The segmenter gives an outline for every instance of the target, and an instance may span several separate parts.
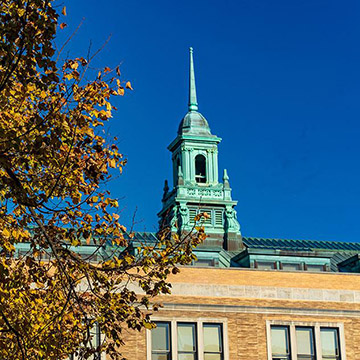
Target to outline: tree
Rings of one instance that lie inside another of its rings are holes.
[[[0,257],[0,359],[62,359],[75,352],[84,360],[99,351],[105,351],[114,359],[121,358],[119,347],[123,344],[122,329],[126,326],[132,329],[152,328],[148,309],[156,310],[158,304],[151,305],[151,299],[161,293],[169,293],[171,286],[166,280],[168,274],[179,272],[177,265],[189,263],[194,257],[192,250],[205,236],[202,228],[181,237],[162,230],[155,242],[130,250],[131,237],[119,222],[118,201],[111,197],[105,186],[116,168],[121,171],[126,162],[119,151],[114,139],[109,141],[100,131],[111,118],[115,107],[110,103],[114,97],[123,95],[126,88],[131,89],[131,84],[121,81],[119,68],[104,67],[92,81],[86,81],[84,76],[88,71],[93,56],[68,59],[59,67],[56,59],[61,55],[55,51],[54,42],[57,30],[65,27],[65,22],[58,25],[59,15],[53,7],[53,0],[2,0],[0,4]],[[105,244],[111,244],[113,252],[107,259],[94,263],[78,254],[83,244],[94,244],[97,252]],[[91,328],[97,323],[105,335],[105,340],[97,349],[92,346]],[[135,282],[143,290],[142,296],[137,294],[127,286]],[[30,244],[26,253],[18,253],[22,244]],[[61,14],[67,15],[64,7]]]

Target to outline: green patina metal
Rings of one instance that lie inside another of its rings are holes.
[[[193,57],[193,49],[194,48],[190,47],[190,69],[189,74],[190,72],[189,81],[189,111],[196,111],[198,110],[198,106],[196,93],[195,78],[194,66]]]
[[[235,209],[237,202],[232,199],[228,175],[226,169],[224,173],[223,182],[219,182],[218,165],[218,145],[222,139],[212,134],[207,120],[198,110],[193,55],[193,49],[190,49],[189,86],[189,96],[188,111],[180,123],[177,135],[168,148],[172,153],[173,175],[173,189],[169,191],[168,181],[164,184],[163,207],[159,214],[161,227],[170,226],[172,231],[185,232],[190,230],[194,224],[194,218],[198,212],[207,212],[211,217],[205,221],[206,231],[209,237],[202,247],[223,248],[233,250],[242,248],[240,228]]]

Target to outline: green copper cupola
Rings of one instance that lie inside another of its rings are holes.
[[[207,120],[199,111],[196,89],[193,51],[190,47],[189,76],[189,92],[188,111],[180,122],[176,138],[168,147],[172,154],[173,174],[173,188],[170,192],[167,180],[162,201],[163,207],[159,214],[160,220],[160,227],[170,227],[173,232],[183,233],[190,230],[194,224],[194,219],[197,213],[206,211],[210,215],[205,224],[205,230],[209,237],[202,246],[221,249],[236,250],[242,247],[240,228],[234,207],[238,203],[232,200],[228,176],[226,170],[224,176],[224,183],[219,182],[218,165],[218,145],[222,139],[212,134]]]

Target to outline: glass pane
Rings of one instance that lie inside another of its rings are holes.
[[[152,360],[168,360],[170,359],[168,355],[169,354],[152,354]]]
[[[152,351],[162,350],[169,351],[169,323],[159,323],[161,322],[157,323],[157,327],[151,330],[152,346]],[[156,355],[159,356],[161,355]]]
[[[223,355],[220,354],[204,354],[204,360],[221,360],[222,358],[221,356]]]
[[[296,329],[297,347],[298,351],[297,349],[299,355],[312,355],[314,354],[313,333],[313,329],[311,328],[303,328],[297,327]]]
[[[275,263],[273,262],[258,262],[258,264],[257,268],[260,269],[266,270],[269,269],[275,269]]]
[[[286,355],[289,353],[288,332],[288,328],[286,327],[282,327],[278,326],[280,327],[271,327],[271,337],[272,353],[273,355],[277,354]]]
[[[286,271],[290,271],[299,270],[299,264],[293,263],[282,263],[282,269]]]
[[[195,360],[196,358],[195,359],[195,354],[178,354],[178,360]]]
[[[204,351],[207,352],[222,352],[221,347],[222,349],[221,342],[221,326],[218,324],[204,324],[203,328],[204,338],[203,337],[204,344]]]
[[[338,342],[337,329],[325,328],[321,328],[321,336],[322,352],[323,356],[335,356],[339,354],[338,346]]]
[[[307,264],[307,270],[313,272],[317,272],[324,271],[324,266],[322,265],[311,265]]]
[[[178,351],[181,352],[183,351],[190,352],[196,351],[195,343],[196,345],[195,336],[195,324],[191,324],[179,323],[177,328],[178,334]],[[187,358],[180,358],[182,359],[187,360]],[[191,359],[193,358],[188,358]]]
[[[96,348],[99,346],[100,346],[100,331],[98,323],[94,323],[92,328],[90,330],[90,334],[91,338],[90,343],[91,341],[91,347]]]

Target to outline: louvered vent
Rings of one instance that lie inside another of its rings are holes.
[[[215,226],[223,226],[223,211],[221,210],[215,210]]]
[[[189,208],[189,222],[193,224],[194,223],[194,219],[197,214],[197,212],[198,212],[196,208]]]
[[[212,225],[212,210],[210,209],[201,209],[200,208],[199,213],[203,213],[206,212],[209,216],[209,218],[202,218],[201,220],[204,225]]]

